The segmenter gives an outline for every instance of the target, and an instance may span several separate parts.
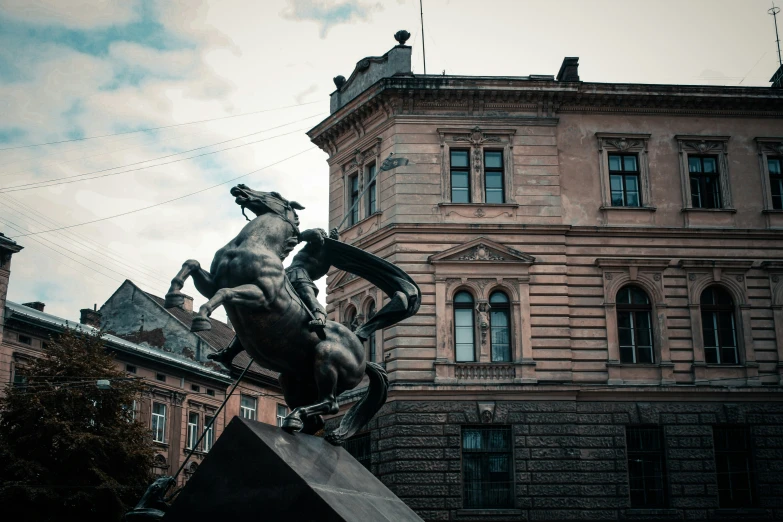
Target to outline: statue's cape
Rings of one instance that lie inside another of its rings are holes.
[[[324,244],[329,260],[334,267],[356,275],[368,281],[378,287],[390,298],[389,302],[359,328],[355,332],[358,337],[366,339],[375,331],[392,325],[413,315],[418,311],[421,303],[421,291],[419,287],[407,273],[393,264],[377,256],[347,244],[327,238]]]

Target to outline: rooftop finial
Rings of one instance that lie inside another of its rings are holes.
[[[398,41],[399,45],[405,45],[406,42],[410,37],[411,36],[409,32],[405,30],[399,30],[401,31],[397,31],[394,35],[395,40]]]

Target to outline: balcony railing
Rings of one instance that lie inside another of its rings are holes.
[[[462,380],[495,381],[509,381],[514,379],[515,375],[515,369],[513,365],[501,363],[459,363],[454,367],[455,377]]]

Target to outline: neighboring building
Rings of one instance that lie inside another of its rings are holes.
[[[206,358],[207,354],[226,347],[233,337],[233,330],[225,323],[212,319],[212,331],[193,334],[189,330],[193,315],[191,299],[186,300],[185,308],[165,309],[161,298],[144,292],[127,279],[99,310],[81,309],[81,324],[44,313],[44,303],[36,302],[22,305],[5,301],[10,269],[10,257],[22,248],[0,235],[0,303],[4,312],[0,332],[0,383],[21,382],[24,373],[17,370],[29,360],[40,355],[42,346],[51,336],[70,328],[92,333],[102,327],[107,348],[116,354],[117,366],[129,374],[143,378],[147,386],[146,392],[133,407],[135,417],[150,428],[152,440],[156,448],[155,469],[156,474],[174,474],[219,408],[234,381],[250,361],[245,353],[236,358],[231,373]],[[254,363],[199,446],[179,479],[182,484],[195,470],[229,421],[237,414],[274,425],[287,412],[275,374]]]
[[[350,443],[354,453],[369,456],[371,470],[426,520],[701,519],[717,517],[783,519],[783,176],[783,91],[768,88],[590,83],[579,80],[577,58],[566,58],[557,76],[477,77],[411,74],[411,48],[400,44],[381,57],[363,58],[348,79],[336,77],[330,116],[307,133],[328,155],[330,228],[351,216],[341,239],[383,257],[410,273],[423,290],[422,307],[416,316],[376,334],[367,347],[371,358],[386,365],[391,384],[388,402],[366,431]],[[347,325],[358,324],[386,301],[382,293],[364,280],[333,270],[327,279],[328,316]],[[371,178],[391,152],[411,163]]]

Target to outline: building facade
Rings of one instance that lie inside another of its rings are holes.
[[[328,155],[330,228],[349,216],[340,239],[390,260],[411,274],[424,292],[419,314],[379,333],[367,343],[368,357],[385,365],[391,381],[389,400],[366,432],[351,443],[364,454],[373,472],[426,520],[783,519],[783,313],[783,91],[765,88],[587,83],[579,79],[577,58],[566,58],[557,76],[483,77],[413,75],[410,66],[411,49],[401,43],[383,56],[362,59],[348,79],[336,77],[330,116],[307,133]],[[328,316],[349,325],[359,324],[385,303],[385,295],[362,279],[334,270],[327,280]],[[374,176],[391,152],[409,164]]]
[[[0,235],[0,304],[4,313],[0,325],[0,382],[24,384],[24,363],[41,354],[44,343],[68,328],[93,333],[102,328],[106,347],[115,354],[117,367],[131,376],[143,379],[146,385],[145,393],[132,405],[134,418],[150,428],[151,442],[156,450],[154,473],[161,475],[173,475],[185,461],[188,453],[196,449],[177,480],[181,485],[192,475],[231,419],[237,415],[276,425],[287,411],[275,374],[253,363],[222,411],[218,410],[234,381],[250,362],[246,354],[238,355],[231,372],[207,359],[207,354],[226,347],[233,337],[233,330],[225,323],[212,319],[212,331],[196,334],[189,332],[193,315],[192,299],[187,299],[182,308],[164,309],[162,298],[144,292],[127,279],[100,309],[82,309],[80,322],[71,321],[45,313],[45,303],[34,302],[23,305],[5,301],[11,258],[22,247]],[[214,424],[208,429],[209,422],[216,417]]]

